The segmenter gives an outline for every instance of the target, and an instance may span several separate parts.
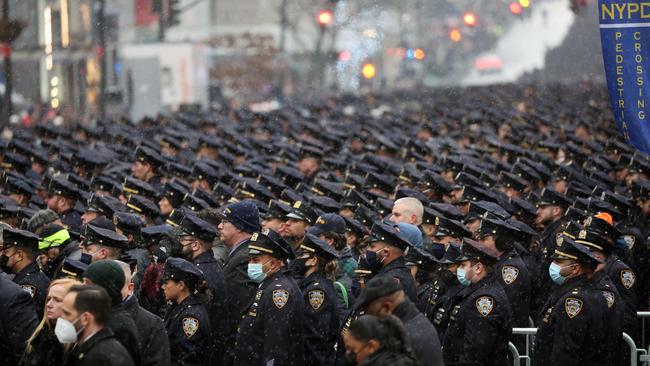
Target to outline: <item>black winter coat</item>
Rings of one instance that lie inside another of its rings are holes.
[[[139,306],[137,298],[133,295],[125,301],[124,306],[125,310],[130,314],[135,321],[140,347],[140,353],[142,357],[142,365],[147,366],[167,366],[171,365],[170,351],[167,333],[162,319],[154,314]]]

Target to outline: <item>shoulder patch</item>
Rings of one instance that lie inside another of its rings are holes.
[[[625,288],[629,290],[630,289],[634,286],[635,280],[635,275],[633,271],[626,269],[627,270],[622,270],[620,274],[620,278],[621,282]]]
[[[575,298],[567,298],[565,301],[565,310],[569,318],[573,318],[578,315],[581,311],[583,306],[583,301]]]
[[[610,291],[602,290],[603,295],[606,300],[608,307],[608,308],[612,308],[615,302],[615,297],[614,293]]]
[[[492,311],[494,307],[494,300],[492,297],[486,296],[482,296],[476,300],[476,307],[478,311],[482,316],[487,317]]]
[[[509,285],[513,283],[517,278],[519,273],[519,269],[515,267],[511,266],[504,266],[501,271],[502,278],[506,285]]]
[[[192,317],[186,317],[182,319],[182,325],[183,331],[186,337],[191,338],[198,330],[200,325],[200,321],[196,318]]]
[[[36,292],[36,287],[32,285],[27,284],[23,284],[22,286],[21,284],[22,289],[26,292],[33,298]]]
[[[273,302],[278,309],[281,309],[287,304],[289,296],[289,292],[287,290],[283,289],[277,289],[272,292],[272,298]]]
[[[315,310],[318,310],[322,306],[324,302],[325,296],[324,292],[321,290],[312,290],[308,292],[308,298],[310,306]]]

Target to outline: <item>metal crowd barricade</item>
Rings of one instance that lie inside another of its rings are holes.
[[[650,311],[639,311],[641,312],[637,312],[637,316],[641,319],[641,345],[644,347],[648,345],[648,343],[646,343],[646,334],[645,330],[646,320],[648,318],[650,318]]]
[[[537,328],[513,328],[512,333],[519,335],[525,335],[527,339],[526,344],[527,349],[524,355],[521,354],[513,343],[509,342],[508,346],[513,358],[513,366],[520,366],[522,360],[529,366],[531,362],[530,347],[529,338],[537,333]],[[622,337],[629,349],[630,353],[630,366],[638,366],[638,361],[641,361],[643,365],[650,365],[650,347],[648,350],[642,349],[637,349],[634,341],[627,333],[622,333]]]
[[[524,361],[526,366],[530,366],[531,362],[531,355],[530,351],[533,343],[531,340],[531,336],[534,336],[537,332],[537,328],[531,327],[527,328],[513,328],[512,334],[521,335],[526,335],[526,349],[524,355],[520,354],[516,347],[511,343],[509,343],[509,348],[512,354],[513,358],[513,364],[516,366],[520,366],[522,360]]]

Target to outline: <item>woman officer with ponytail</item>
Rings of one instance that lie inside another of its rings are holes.
[[[209,317],[204,301],[199,298],[198,292],[203,288],[207,288],[202,272],[195,265],[188,261],[177,257],[169,257],[165,264],[165,269],[162,280],[165,298],[172,303],[165,315],[164,320],[168,335],[172,360],[172,365],[179,365],[190,366],[207,365],[211,331]]]
[[[302,255],[296,259],[294,270],[299,275],[305,275],[299,285],[304,296],[305,308],[304,334],[305,340],[305,365],[321,365],[326,366],[334,364],[336,353],[334,346],[337,340],[339,325],[340,327],[338,298],[333,285],[338,267],[337,262],[338,256],[334,248],[330,247],[327,242],[311,234],[306,234],[301,247]]]

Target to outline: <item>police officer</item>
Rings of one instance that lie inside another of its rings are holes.
[[[165,297],[172,304],[165,315],[165,325],[169,338],[170,350],[173,365],[208,365],[211,333],[210,321],[205,304],[195,293],[204,279],[203,274],[197,266],[181,258],[171,257],[167,260],[162,278]]]
[[[506,222],[496,219],[491,219],[485,218],[481,220],[478,232],[479,242],[491,250],[497,255],[499,259],[495,269],[497,281],[501,284],[508,298],[513,315],[512,319],[514,327],[529,327],[529,322],[531,287],[531,278],[527,267],[513,246],[515,228],[509,226]],[[525,345],[523,337],[517,337],[520,344],[515,344],[518,346]]]
[[[6,228],[2,231],[4,250],[2,257],[7,270],[14,274],[13,282],[17,284],[33,298],[36,313],[40,318],[44,312],[45,304],[45,300],[50,280],[40,269],[36,260],[38,253],[39,238],[35,235],[29,232],[22,230],[10,228]]]
[[[607,315],[608,311],[607,300],[593,279],[594,270],[601,261],[586,247],[565,236],[560,236],[557,240],[557,247],[551,257],[552,262],[549,268],[549,277],[559,286],[550,296],[543,307],[542,317],[535,340],[533,356],[533,365],[606,365],[610,359],[605,353],[612,351],[607,342],[609,332]]]
[[[5,365],[18,365],[28,340],[34,331],[38,324],[37,313],[43,313],[43,307],[37,312],[34,309],[33,301],[29,294],[18,285],[13,283],[8,274],[0,272],[0,364]]]
[[[365,255],[366,260],[371,269],[377,272],[377,275],[384,275],[396,278],[402,283],[405,292],[411,301],[417,302],[417,292],[415,282],[405,261],[404,254],[406,249],[410,247],[410,242],[400,234],[394,223],[377,221],[372,225],[369,241],[369,245]]]
[[[461,245],[458,243],[450,243],[448,248],[439,262],[439,268],[436,272],[431,289],[422,295],[422,305],[421,310],[424,314],[434,325],[441,339],[443,339],[447,329],[449,321],[449,317],[453,303],[452,300],[464,287],[458,280],[456,273],[459,265],[459,259],[462,259],[461,254]]]
[[[598,265],[592,279],[598,289],[600,289],[607,303],[608,309],[607,319],[612,330],[610,333],[611,351],[607,354],[610,364],[619,364],[617,365],[629,364],[629,352],[627,352],[627,347],[619,336],[623,331],[632,336],[634,331],[637,326],[636,321],[636,308],[633,304],[629,304],[624,297],[622,297],[617,286],[614,281],[621,281],[615,278],[613,280],[608,273],[607,261],[612,254],[613,245],[603,236],[599,234],[590,227],[582,227],[578,225],[572,225],[562,234],[575,240],[576,243],[583,245],[589,249],[596,258],[605,262]],[[590,217],[595,220],[599,220],[591,216],[587,218],[586,222],[590,222]],[[626,312],[632,312],[631,316],[626,316]],[[627,323],[626,319],[630,319]],[[631,327],[626,329],[626,326]]]
[[[46,199],[47,207],[58,214],[62,223],[72,231],[76,232],[80,232],[82,225],[81,214],[74,209],[77,200],[80,196],[78,188],[72,183],[61,178],[56,178],[51,181],[48,188],[48,196]]]
[[[150,148],[142,146],[140,146],[136,149],[135,156],[136,159],[131,168],[133,176],[151,185],[156,192],[160,192],[162,188],[161,178],[158,174],[158,169],[163,165],[164,161],[158,152]]]
[[[605,213],[601,213],[587,217],[584,222],[584,230],[580,231],[575,239],[579,243],[585,245],[599,258],[605,261],[597,267],[597,271],[604,271],[614,284],[620,296],[621,303],[623,310],[623,331],[638,341],[640,333],[638,320],[636,316],[638,304],[636,293],[637,280],[637,276],[633,269],[625,263],[614,253],[613,236],[618,236],[618,231],[612,224],[611,215]]]
[[[287,268],[286,261],[293,260],[295,256],[289,244],[276,232],[268,230],[252,234],[248,247],[250,258],[247,272],[250,279],[260,284],[240,323],[236,340],[234,364],[243,366],[254,365],[304,365],[304,351],[303,334],[305,305],[302,293]]]
[[[133,281],[135,285],[135,293],[139,295],[144,272],[151,262],[149,253],[147,249],[143,247],[141,231],[145,227],[145,223],[139,215],[128,213],[114,213],[113,220],[117,233],[126,236],[128,240],[127,249],[125,253],[137,261],[137,270],[133,276]]]
[[[566,229],[569,220],[564,215],[564,214],[570,203],[564,195],[546,187],[541,194],[540,200],[537,204],[537,210],[536,214],[535,225],[543,230],[531,246],[531,251],[536,260],[538,267],[537,271],[538,275],[533,281],[532,286],[534,296],[531,303],[531,307],[534,312],[539,311],[547,296],[555,287],[552,281],[545,275],[551,262],[550,257],[553,252],[557,235],[561,233]]]
[[[333,365],[335,360],[335,351],[334,346],[336,342],[340,323],[339,316],[340,305],[333,284],[336,274],[338,256],[335,250],[323,240],[309,233],[305,237],[300,248],[302,253],[294,263],[293,271],[304,277],[299,283],[304,298],[305,308],[304,334],[305,344],[305,365]]]
[[[179,227],[183,258],[191,261],[201,270],[210,290],[206,303],[210,317],[212,336],[211,363],[221,363],[225,350],[225,340],[228,333],[228,316],[226,305],[228,301],[223,271],[216,259],[212,250],[213,242],[218,233],[213,226],[188,212],[183,219]]]
[[[494,269],[498,259],[488,248],[473,240],[465,238],[463,242],[460,261],[457,274],[460,283],[466,287],[454,298],[454,305],[451,311],[449,326],[443,342],[443,352],[445,365],[475,364],[486,365],[507,365],[508,342],[511,337],[511,311],[506,294],[495,278]]]

